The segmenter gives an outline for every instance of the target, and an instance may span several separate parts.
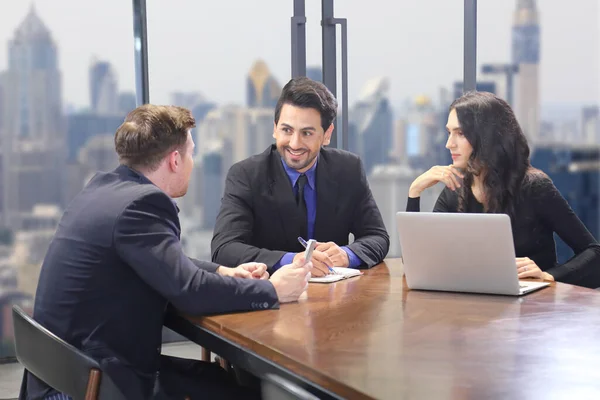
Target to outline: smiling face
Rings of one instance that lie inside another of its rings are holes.
[[[274,129],[273,136],[276,141],[276,146],[279,153],[286,164],[291,168],[296,170],[301,173],[305,172],[313,166],[322,146],[329,144],[333,128],[333,123],[325,132],[321,126],[321,116],[318,110],[311,108],[298,107],[290,104],[283,104],[279,117],[278,122],[274,124]]]
[[[446,128],[449,134],[448,139],[445,147],[450,150],[453,161],[453,165],[457,167],[457,168],[466,169],[468,162],[473,151],[473,148],[462,132],[458,117],[455,109],[452,109],[449,114]]]

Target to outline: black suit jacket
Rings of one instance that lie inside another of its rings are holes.
[[[248,280],[225,277],[216,274],[217,264],[189,259],[183,252],[180,240],[180,226],[175,202],[145,177],[122,165],[112,172],[97,174],[66,209],[43,262],[34,305],[34,318],[51,331],[98,361],[128,399],[150,399],[159,365],[164,313],[169,303],[184,313],[196,315],[278,307],[277,295],[270,281]],[[25,385],[28,399],[40,399],[52,389],[28,373]]]
[[[221,208],[217,219],[211,246],[213,261],[228,266],[254,261],[266,263],[269,268],[277,263],[286,252],[302,252],[303,248],[296,238],[307,235],[302,232],[302,216],[298,210],[290,181],[283,167],[281,157],[273,144],[264,153],[250,157],[232,166],[228,173]],[[321,148],[316,170],[317,209],[313,238],[323,242],[332,241],[341,246],[348,244],[348,236],[351,232],[356,240],[348,247],[363,261],[363,267],[372,267],[383,260],[389,249],[389,238],[380,213],[369,188],[365,172],[359,157],[352,153],[332,148]]]

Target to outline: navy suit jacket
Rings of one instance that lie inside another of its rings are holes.
[[[218,264],[190,259],[184,254],[180,241],[180,227],[177,207],[172,199],[142,175],[124,165],[109,173],[98,173],[66,209],[43,262],[34,305],[34,319],[54,333],[98,361],[128,399],[149,399],[151,395],[159,365],[164,314],[169,303],[185,314],[196,315],[275,308],[279,306],[275,289],[269,281],[240,279],[221,276],[215,273]],[[38,399],[54,391],[32,375],[26,373],[24,385],[29,399]]]
[[[303,248],[296,238],[306,235],[306,222],[297,205],[292,187],[276,147],[272,145],[263,152],[233,165],[228,173],[220,211],[217,219],[211,244],[212,260],[227,266],[253,261],[265,263],[271,269],[287,252],[302,252]],[[334,148],[322,147],[316,169],[316,187],[317,197],[314,239],[321,242],[333,241],[340,246],[347,245],[362,261],[362,267],[369,268],[383,261],[389,249],[389,236],[368,184],[366,175],[360,158],[352,153]],[[348,245],[350,232],[354,235],[354,242]]]

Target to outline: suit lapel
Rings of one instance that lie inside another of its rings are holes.
[[[302,227],[307,225],[302,223],[304,218],[297,207],[292,185],[283,167],[281,158],[275,147],[272,146],[271,153],[269,157],[270,159],[268,195],[272,200],[279,215],[280,222],[287,242],[290,249],[298,248],[300,246],[297,240],[298,236],[305,236],[306,232],[302,233]]]
[[[339,186],[338,182],[331,178],[330,173],[332,166],[327,166],[328,160],[324,150],[321,150],[317,165],[316,174],[317,204],[316,218],[315,222],[314,233],[315,238],[326,238],[331,236],[327,234],[329,226],[332,222],[332,216],[336,214],[338,209],[338,192]]]

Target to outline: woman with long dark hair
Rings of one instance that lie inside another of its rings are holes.
[[[516,263],[519,278],[539,278],[595,287],[600,285],[600,246],[576,215],[545,173],[531,166],[529,145],[510,106],[505,101],[490,93],[484,92],[468,92],[451,104],[447,125],[448,139],[446,146],[451,153],[454,164],[447,166],[435,166],[421,175],[410,185],[407,211],[419,211],[421,192],[441,181],[446,185],[435,205],[433,212],[504,213],[510,215],[517,259]],[[576,253],[572,258],[563,264],[557,264],[554,232]]]

